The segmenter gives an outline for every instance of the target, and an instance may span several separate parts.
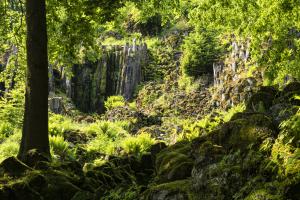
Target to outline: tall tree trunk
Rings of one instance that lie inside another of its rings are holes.
[[[26,0],[26,13],[27,35],[26,45],[27,51],[27,80],[26,85],[25,108],[23,127],[22,138],[18,156],[22,160],[26,160],[26,155],[29,150],[35,149],[44,154],[50,157],[49,141],[48,134],[48,67],[47,44],[46,15],[45,0]]]

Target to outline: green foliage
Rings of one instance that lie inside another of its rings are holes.
[[[280,125],[281,130],[284,135],[284,142],[287,144],[292,144],[294,147],[299,148],[300,148],[300,112],[299,110],[296,114],[285,121]]]
[[[189,36],[185,38],[183,47],[183,54],[181,66],[184,74],[193,77],[198,77],[204,74],[212,73],[213,69],[213,63],[219,56],[220,52],[220,48],[217,40],[215,31],[211,30],[206,30],[204,29],[197,32],[191,33]]]
[[[271,157],[271,161],[276,164],[279,168],[277,173],[282,177],[292,177],[296,180],[300,180],[299,174],[300,168],[300,136],[299,132],[300,128],[300,114],[299,112],[285,121],[280,125],[281,131],[272,148]]]
[[[58,136],[50,136],[49,139],[51,151],[52,156],[56,159],[62,160],[71,159],[75,159],[75,149],[71,149],[69,143],[63,140],[65,139],[61,136],[57,135]]]
[[[145,152],[147,152],[151,146],[152,145],[155,143],[155,139],[151,138],[151,135],[147,133],[142,133],[140,134],[135,136],[131,136],[126,138],[122,141],[121,146],[124,150],[126,154],[132,154],[139,155]]]
[[[19,148],[20,141],[21,139],[21,134],[19,130],[18,132],[17,132],[11,136],[5,139],[2,143],[0,141],[0,163],[5,159],[12,156],[16,156],[18,152]]]
[[[85,147],[89,153],[99,152],[104,153],[110,155],[119,153],[119,149],[121,141],[125,138],[128,137],[128,122],[114,122],[116,123],[105,121],[101,121],[82,129],[88,133],[94,133],[98,135],[90,141]]]
[[[117,143],[120,141],[114,140],[114,141],[110,138],[107,136],[103,134],[102,134],[100,135],[99,135],[88,143],[87,148],[86,146],[87,151],[91,154],[98,152],[103,153],[108,155],[112,155],[116,153]]]
[[[221,35],[227,37],[230,35],[238,38],[247,39],[251,39],[251,59],[255,62],[262,68],[266,69],[265,74],[270,81],[280,82],[288,74],[294,77],[300,77],[299,70],[299,22],[298,18],[300,7],[299,3],[295,1],[286,1],[276,0],[271,2],[266,0],[258,1],[257,0],[249,1],[242,0],[237,2],[233,0],[226,1],[218,0],[206,0],[195,3],[197,4],[189,13],[190,19],[190,23],[198,27],[212,27],[218,30]]]
[[[241,112],[245,111],[246,107],[245,103],[241,103],[231,108],[227,111],[219,112],[221,120],[225,122],[229,122],[233,116],[237,113],[241,113]]]
[[[179,133],[178,140],[187,140],[191,141],[193,139],[202,135],[203,134],[208,133],[214,130],[221,124],[225,122],[229,122],[233,116],[237,113],[242,112],[245,110],[245,105],[246,104],[242,103],[240,104],[235,106],[227,111],[218,111],[213,115],[214,114],[207,115],[200,120],[186,119],[179,122],[177,122],[177,124],[182,126],[182,130],[183,129],[181,133]]]
[[[159,81],[163,80],[167,73],[168,73],[175,68],[173,56],[174,50],[172,45],[167,43],[167,41],[163,41],[158,38],[146,38],[145,42],[146,42],[148,48],[149,58],[149,62],[147,66],[143,66],[144,76],[145,81]],[[173,36],[176,37],[178,36]]]
[[[112,110],[112,109],[117,107],[121,107],[125,106],[125,100],[123,96],[111,96],[105,101],[104,105],[105,103],[105,108],[108,110]]]
[[[183,77],[182,75],[178,81],[178,84],[180,89],[185,90],[186,93],[192,93],[198,91],[200,89],[200,85],[199,81],[201,80],[193,80],[193,78],[189,76],[185,75],[183,75]]]
[[[24,105],[24,89],[25,88],[22,87],[15,89],[5,94],[5,97],[0,97],[0,117],[2,121],[2,122],[6,122],[17,128],[21,128],[23,119]]]
[[[210,115],[208,115],[206,116],[200,120],[196,121],[188,120],[184,120],[182,133],[179,134],[178,140],[188,140],[190,141],[195,138],[200,136],[202,134],[207,133],[213,130],[221,123],[221,119],[217,117],[212,119]]]
[[[119,199],[126,200],[135,200],[139,198],[140,196],[140,192],[141,188],[139,187],[142,187],[137,185],[133,185],[128,188],[124,189],[125,188],[117,188],[113,190],[110,190],[109,193],[102,198],[104,200],[121,200]]]
[[[0,123],[0,141],[8,137],[14,133],[14,128],[11,124],[7,122],[2,122],[4,123]]]
[[[73,120],[69,117],[67,117],[62,115],[54,114],[50,114],[49,121],[49,134],[53,136],[63,136],[63,133],[68,130],[76,130],[76,128],[79,128],[79,125],[71,121]]]

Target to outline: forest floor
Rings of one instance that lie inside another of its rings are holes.
[[[33,199],[68,199],[77,200],[100,199],[145,199],[149,200],[172,199],[178,200],[195,199],[250,199],[260,200],[287,199],[295,200],[300,198],[299,187],[300,181],[299,170],[300,166],[298,142],[299,138],[298,129],[295,129],[300,118],[298,107],[300,103],[299,99],[293,97],[300,94],[300,82],[289,83],[283,90],[278,90],[274,87],[261,87],[249,100],[245,106],[227,111],[226,113],[216,112],[194,123],[176,118],[170,118],[170,112],[164,116],[148,115],[144,108],[140,110],[129,106],[116,107],[108,112],[103,116],[91,115],[72,117],[68,117],[52,114],[50,118],[50,138],[53,162],[41,161],[42,155],[32,152],[31,159],[25,164],[13,157],[6,158],[0,165],[0,199],[14,200]],[[185,107],[180,107],[187,114],[194,114]],[[182,97],[182,101],[186,100],[191,97]],[[13,139],[4,143],[13,143]]]

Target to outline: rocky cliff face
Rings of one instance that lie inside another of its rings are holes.
[[[84,112],[98,112],[100,113],[104,111],[104,102],[107,97],[113,95],[122,95],[128,100],[132,98],[137,85],[142,81],[142,66],[146,64],[147,60],[147,48],[146,44],[137,45],[135,40],[132,45],[127,44],[123,46],[103,46],[103,54],[101,59],[94,63],[88,62],[81,65],[75,65],[73,68],[73,77],[71,80],[65,79],[65,86],[67,95],[72,99],[78,109]]]
[[[226,109],[231,107],[250,98],[252,94],[256,91],[257,87],[262,84],[262,78],[263,74],[258,70],[251,72],[251,66],[255,66],[255,63],[251,63],[250,56],[250,40],[239,41],[233,37],[230,43],[231,47],[231,50],[222,61],[216,62],[213,66],[214,86],[215,90],[213,100],[216,107],[220,107]]]

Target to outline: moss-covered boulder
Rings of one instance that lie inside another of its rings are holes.
[[[260,92],[256,93],[252,96],[251,97],[248,102],[246,106],[246,110],[250,111],[259,112],[266,112],[273,104],[274,95],[273,93],[265,92]]]
[[[300,82],[292,82],[290,83],[284,87],[284,90],[283,88],[282,93],[298,92],[300,93]]]
[[[297,97],[296,99],[295,96],[299,96],[300,94],[300,82],[292,82],[290,83],[284,87],[282,91],[280,92],[280,96],[276,99],[273,101],[277,104],[283,103],[287,104],[286,103],[298,106],[300,106],[300,101]]]
[[[1,185],[0,186],[0,199],[7,200],[13,199],[12,198],[12,191],[9,187]]]
[[[191,147],[190,143],[185,142],[181,142],[163,150],[158,154],[157,155],[155,165],[156,173],[158,182],[162,182],[160,183],[166,182],[185,179],[191,176],[191,171],[193,167],[193,160],[191,157]]]
[[[286,120],[295,114],[298,110],[298,108],[297,107],[292,105],[287,102],[283,103],[279,103],[272,106],[269,110],[269,115],[273,118],[275,125],[279,127],[279,126],[282,122]]]
[[[94,200],[95,198],[94,199],[94,194],[88,191],[80,191],[78,192],[73,196],[71,200]]]
[[[38,149],[33,149],[29,150],[26,154],[24,158],[24,164],[25,162],[28,166],[33,167],[35,167],[36,164],[42,161],[47,162],[51,161],[50,160],[50,159],[45,153],[41,153]]]
[[[80,181],[75,177],[71,177],[68,173],[70,172],[48,171],[28,171],[20,177],[11,179],[6,183],[4,187],[0,186],[0,199],[15,200],[22,200],[26,199],[31,200],[50,200],[55,199],[60,200],[71,199],[75,193],[81,190],[78,186]],[[5,196],[7,198],[1,198]]]
[[[263,189],[258,189],[260,190],[256,190],[252,192],[244,199],[247,200],[281,200],[282,198],[281,196],[275,195],[270,194],[267,190]]]
[[[20,176],[26,172],[32,170],[31,168],[19,160],[15,157],[10,157],[6,159],[0,164],[0,176],[4,176],[4,174],[6,174],[10,176]]]
[[[151,187],[142,194],[140,199],[143,200],[198,200],[197,196],[193,193],[192,188],[192,184],[191,180],[187,179],[185,180],[181,180],[167,183],[159,185],[153,186]]]
[[[192,141],[192,150],[193,156],[195,159],[195,165],[200,167],[201,166],[205,166],[212,163],[216,162],[222,158],[225,153],[225,149],[221,146],[214,144],[210,141],[203,141],[203,138],[198,138]]]
[[[264,167],[260,167],[262,164],[270,155],[274,141],[277,136],[277,128],[274,126],[272,118],[262,113],[251,113],[239,113],[232,117],[232,120],[224,124],[218,129],[207,134],[201,136],[193,140],[192,145],[192,154],[195,160],[195,163],[192,172],[193,187],[200,199],[212,200],[217,199],[234,199],[234,195],[242,188],[244,187],[249,178],[254,177],[263,172]]]
[[[239,118],[224,124],[218,129],[208,134],[204,135],[197,139],[199,145],[207,141],[211,141],[215,145],[223,147],[227,152],[233,149],[236,150],[241,149],[239,150],[244,150],[250,145],[256,145],[260,144],[263,140],[269,137],[275,136],[277,133],[276,127],[275,127],[271,118],[266,115],[254,113],[250,115],[242,115],[242,118]]]

